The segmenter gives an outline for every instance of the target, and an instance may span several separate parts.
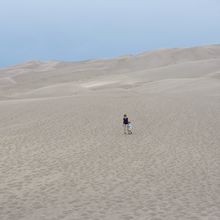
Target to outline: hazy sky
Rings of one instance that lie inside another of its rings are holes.
[[[158,48],[173,47],[188,47],[196,45],[211,44],[220,43],[220,0],[0,0],[0,67],[30,60],[80,60],[112,57],[120,55],[137,53]]]

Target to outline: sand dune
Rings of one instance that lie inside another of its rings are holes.
[[[188,48],[165,49],[134,55],[119,57],[114,59],[92,60],[79,62],[33,61],[5,68],[0,71],[0,219],[5,220],[80,220],[92,219],[109,220],[160,220],[197,220],[220,220],[220,44],[200,47]],[[123,135],[122,116],[125,111],[134,125],[134,131],[131,136]]]

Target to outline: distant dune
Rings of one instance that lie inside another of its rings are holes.
[[[164,49],[133,55],[124,56],[112,59],[105,59],[76,62],[42,61],[30,61],[22,64],[0,69],[0,219],[9,220],[96,220],[143,220],[178,220],[220,220],[220,44],[200,47]],[[122,117],[125,112],[134,125],[133,135],[123,135]]]
[[[220,45],[207,46],[181,49],[177,48],[173,49],[163,49],[132,56],[126,56],[108,60],[101,60],[74,62],[66,62],[50,61],[46,62],[38,61],[32,61],[0,70],[0,98],[13,98],[32,97],[53,96],[63,96],[75,94],[76,91],[84,91],[89,88],[83,85],[94,83],[95,87],[100,87],[103,83],[109,87],[108,84],[116,88],[120,89],[139,84],[145,84],[149,81],[155,81],[163,79],[195,78],[207,76],[211,74],[215,77],[219,77],[218,73],[220,64]]]

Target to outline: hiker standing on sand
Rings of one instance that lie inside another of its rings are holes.
[[[128,130],[128,118],[126,114],[124,114],[123,120],[124,134],[126,134]]]

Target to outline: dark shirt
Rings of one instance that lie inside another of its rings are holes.
[[[123,120],[123,124],[128,124],[128,117],[124,117]]]

